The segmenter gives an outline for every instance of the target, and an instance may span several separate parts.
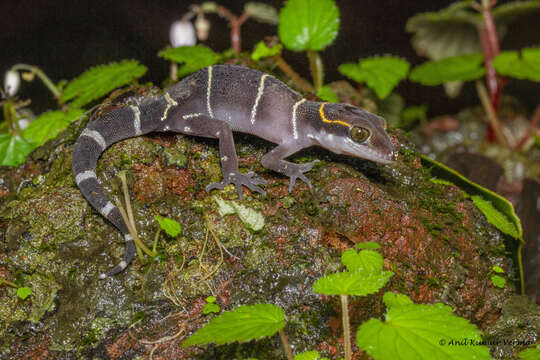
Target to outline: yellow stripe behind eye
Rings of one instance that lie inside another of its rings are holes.
[[[330,123],[335,123],[349,128],[351,125],[348,123],[344,121],[338,120],[330,120],[326,118],[324,111],[324,107],[326,103],[322,103],[319,109],[319,113],[321,118],[323,122]]]

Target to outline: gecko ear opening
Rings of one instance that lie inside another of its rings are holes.
[[[370,135],[371,137],[371,132],[367,129],[362,127],[352,126],[350,130],[351,137],[354,141],[358,143],[362,143],[369,139]]]

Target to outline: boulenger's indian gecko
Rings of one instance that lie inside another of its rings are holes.
[[[262,157],[262,166],[290,177],[290,192],[297,178],[303,180],[311,189],[311,184],[304,174],[313,168],[313,163],[295,164],[284,159],[304,148],[316,145],[337,153],[387,164],[393,161],[393,146],[385,130],[386,126],[384,119],[359,108],[345,104],[325,103],[308,101],[274,77],[259,71],[239,66],[225,65],[216,65],[201,70],[185,78],[158,97],[149,99],[139,105],[133,105],[113,110],[89,123],[75,143],[72,160],[72,167],[76,183],[84,196],[97,211],[111,222],[124,234],[126,250],[123,260],[115,267],[99,277],[104,278],[118,273],[126,268],[135,255],[135,245],[118,208],[106,196],[95,173],[97,161],[106,148],[121,140],[153,132],[172,132],[218,139],[222,168],[223,182],[207,184],[206,191],[222,189],[229,184],[234,184],[241,199],[243,186],[265,195],[265,191],[259,185],[267,183],[252,172],[245,174],[239,172],[233,137],[233,131],[255,135],[278,145]]]

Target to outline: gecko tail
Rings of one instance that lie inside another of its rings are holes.
[[[121,262],[113,268],[106,272],[107,273],[102,273],[99,277],[99,279],[104,279],[108,277],[113,276],[123,271],[129,264],[135,256],[136,250],[133,238],[130,234],[124,234],[125,242],[125,246],[126,248],[124,256]]]

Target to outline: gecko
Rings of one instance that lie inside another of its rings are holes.
[[[89,123],[75,142],[72,158],[72,169],[76,184],[88,202],[123,234],[125,243],[125,253],[123,258],[115,267],[100,275],[101,279],[117,274],[124,270],[135,256],[136,251],[134,242],[118,208],[107,198],[96,174],[96,165],[102,153],[113,144],[121,140],[154,132],[172,132],[195,136],[218,139],[223,181],[206,185],[206,191],[223,188],[229,184],[234,184],[241,200],[244,186],[264,196],[265,192],[261,185],[266,185],[266,181],[252,173],[241,173],[238,168],[238,160],[234,145],[233,132],[248,133],[278,145],[263,156],[261,162],[263,167],[289,177],[289,192],[291,192],[297,179],[304,181],[311,189],[311,183],[304,174],[312,169],[314,162],[297,164],[284,159],[306,147],[319,146],[333,152],[385,164],[393,163],[394,153],[392,142],[386,131],[386,120],[360,108],[347,104],[308,101],[300,94],[269,74],[245,67],[232,65],[215,65],[200,70],[186,77],[165,91],[161,96],[147,99],[138,104],[118,108],[102,115]]]

